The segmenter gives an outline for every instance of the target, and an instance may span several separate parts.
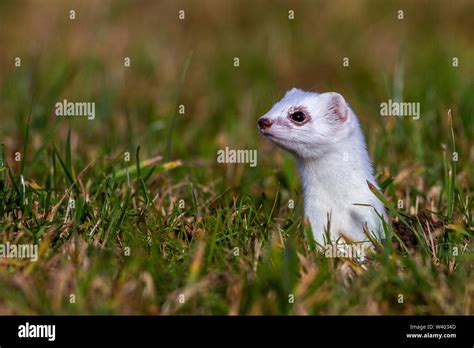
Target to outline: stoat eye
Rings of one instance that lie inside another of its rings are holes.
[[[306,114],[302,111],[294,111],[296,112],[292,112],[289,114],[289,118],[295,123],[298,124],[302,124],[306,122],[308,118]]]

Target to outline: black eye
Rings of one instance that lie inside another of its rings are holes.
[[[306,121],[307,117],[305,113],[301,111],[297,111],[290,113],[289,118],[290,116],[291,120],[295,122],[296,123],[303,123]]]

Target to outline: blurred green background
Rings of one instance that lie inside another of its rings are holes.
[[[343,94],[361,120],[377,168],[388,167],[393,173],[400,164],[418,164],[436,171],[441,157],[439,142],[447,137],[446,111],[452,108],[461,159],[473,159],[474,153],[468,143],[473,134],[474,108],[474,68],[473,21],[474,5],[472,1],[273,1],[205,1],[2,1],[0,5],[0,109],[0,137],[10,153],[21,149],[21,135],[31,108],[31,152],[49,139],[64,143],[68,129],[72,129],[72,149],[78,169],[98,156],[113,156],[141,145],[142,157],[160,155],[187,160],[208,169],[207,175],[217,179],[225,172],[230,184],[243,184],[268,178],[265,168],[281,169],[286,155],[261,139],[256,128],[256,120],[291,87],[317,91],[336,91]],[[259,149],[259,169],[234,170],[216,163],[216,150],[225,147]],[[390,98],[421,103],[421,116],[419,121],[379,117],[379,104]],[[96,103],[96,120],[56,118],[53,104],[64,99],[71,101],[92,101]],[[26,176],[34,176],[47,169],[47,165],[27,169]],[[175,114],[179,104],[185,105],[185,115]],[[14,67],[15,57],[21,57],[21,68]],[[459,67],[452,67],[452,57],[459,58]],[[167,152],[167,140],[172,136],[171,153]],[[132,60],[129,68],[124,67],[125,56]],[[77,13],[74,21],[68,17],[71,9]],[[185,10],[185,20],[179,20],[179,10]],[[344,56],[349,58],[349,67],[342,66]],[[234,57],[239,57],[240,67],[234,67]],[[294,11],[294,20],[289,20],[289,11]],[[400,9],[405,19],[398,19]]]

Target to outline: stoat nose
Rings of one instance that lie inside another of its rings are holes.
[[[262,130],[264,130],[270,128],[272,124],[272,122],[266,118],[260,118],[258,121],[259,128]]]

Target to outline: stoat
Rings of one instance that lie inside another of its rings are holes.
[[[329,234],[332,243],[341,240],[356,242],[367,242],[368,239],[362,228],[366,225],[370,233],[378,240],[384,237],[382,222],[376,211],[387,220],[384,206],[368,187],[367,181],[377,187],[372,166],[358,119],[341,95],[333,92],[323,93],[306,92],[299,89],[293,88],[263,116],[258,121],[259,130],[267,138],[280,147],[291,153],[296,160],[301,176],[304,195],[304,209],[311,226],[315,241],[322,247],[329,242],[326,238]]]

